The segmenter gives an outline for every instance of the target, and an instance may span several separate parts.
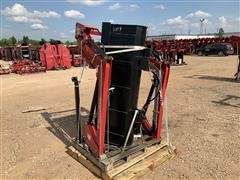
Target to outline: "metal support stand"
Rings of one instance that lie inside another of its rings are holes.
[[[138,113],[138,109],[137,111],[136,109],[131,123],[126,137],[123,148],[122,147],[122,151],[123,153],[125,149],[130,135],[135,121],[136,117]]]
[[[77,137],[76,139],[78,143],[82,143],[82,123],[80,115],[80,93],[79,82],[77,77],[72,77],[72,82],[74,82],[75,99],[76,113],[77,129]]]

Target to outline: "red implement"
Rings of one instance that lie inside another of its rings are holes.
[[[43,45],[40,50],[40,56],[41,64],[46,67],[47,70],[57,69],[61,69],[71,68],[70,55],[69,50],[62,44],[53,44],[47,43]]]

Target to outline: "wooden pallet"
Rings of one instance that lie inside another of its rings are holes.
[[[86,158],[78,151],[72,146],[68,147],[66,152],[83,165],[90,171],[97,176],[105,180],[120,179],[137,179],[141,177],[154,169],[164,162],[175,157],[176,153],[175,149],[171,148],[165,144],[166,145],[156,145],[146,148],[146,150],[141,154],[133,158],[129,158],[129,160],[125,163],[114,169],[107,172],[104,172],[96,166],[90,161]]]

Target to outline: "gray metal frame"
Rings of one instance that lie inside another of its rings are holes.
[[[144,141],[142,143],[142,140],[135,141],[131,146],[127,147],[126,147],[124,151],[122,151],[122,148],[118,148],[115,150],[108,152],[102,157],[95,157],[88,149],[84,143],[79,144],[78,142],[73,142],[73,146],[84,156],[88,159],[95,165],[101,169],[102,171],[106,172],[115,168],[127,161],[127,159],[137,153],[141,152],[143,153],[145,148],[155,144],[158,144],[162,141],[158,139],[147,140],[148,137],[149,139],[149,136],[146,136]]]

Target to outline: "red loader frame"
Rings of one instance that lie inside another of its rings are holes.
[[[78,44],[82,50],[82,55],[85,59],[85,61],[89,68],[97,69],[97,78],[91,111],[96,107],[96,123],[87,123],[83,125],[79,122],[79,115],[77,110],[78,129],[77,142],[75,147],[96,165],[105,170],[109,170],[111,166],[106,158],[109,152],[105,149],[106,144],[105,140],[108,104],[108,97],[111,80],[112,64],[113,58],[106,53],[97,45],[96,45],[90,35],[101,35],[101,32],[96,28],[77,23],[76,26],[76,37]],[[161,133],[163,114],[163,106],[170,70],[170,62],[162,58],[158,52],[155,52],[155,55],[148,58],[148,64],[152,67],[155,81],[157,80],[161,82],[158,86],[152,85],[148,98],[142,110],[137,110],[142,113],[138,116],[142,118],[142,124],[147,134],[147,139],[144,146],[135,147],[133,152],[138,151],[149,145],[159,143],[161,142]],[[159,93],[155,99],[156,105],[154,110],[158,112],[156,116],[156,122],[157,126],[154,128],[145,116],[151,98],[154,90]],[[128,156],[129,151],[124,151],[125,146],[120,153],[110,159],[115,161]],[[79,88],[78,80],[74,79],[75,87]],[[80,107],[79,103],[78,106],[76,104],[76,109]],[[154,72],[160,72],[159,76]],[[88,151],[84,146],[87,146]],[[137,50],[131,49],[135,52]]]

